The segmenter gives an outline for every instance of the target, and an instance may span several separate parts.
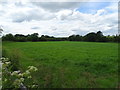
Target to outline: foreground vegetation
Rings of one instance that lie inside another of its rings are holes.
[[[8,58],[14,62],[14,69],[19,68],[24,73],[28,66],[34,66],[38,68],[38,72],[33,73],[33,82],[37,83],[38,87],[43,88],[116,88],[118,85],[118,44],[116,43],[106,43],[86,42],[76,42],[63,41],[59,42],[3,42],[3,56]],[[28,82],[25,83],[29,83],[29,80]]]
[[[37,69],[37,68],[33,66],[29,66],[27,70],[25,72],[21,72],[20,70],[15,71],[13,70],[14,66],[14,63],[10,60],[7,58],[2,57],[1,59],[0,57],[0,60],[2,64],[2,75],[3,73],[2,82],[3,86],[2,84],[2,90],[9,88],[13,90],[15,90],[19,88],[19,89],[24,90],[22,89],[27,90],[27,88],[37,88],[37,85],[33,82],[27,83],[29,82],[25,83],[27,82],[25,81],[32,80],[32,75],[30,74],[38,70]]]

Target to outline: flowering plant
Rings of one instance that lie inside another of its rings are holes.
[[[36,67],[32,66],[28,66],[28,69],[24,72],[19,71],[21,70],[13,71],[11,69],[11,64],[12,64],[8,58],[1,58],[0,61],[1,59],[2,67],[2,72],[4,73],[1,73],[5,76],[2,78],[3,87],[3,89],[5,84],[5,86],[11,84],[11,87],[14,88],[28,88],[26,87],[30,88],[34,88],[38,86],[35,84],[29,85],[25,84],[25,81],[28,79],[32,79],[32,74],[31,76],[32,73],[37,71],[38,69]]]

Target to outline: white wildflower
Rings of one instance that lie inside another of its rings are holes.
[[[33,77],[29,76],[28,76],[29,79]]]
[[[5,62],[5,64],[9,65],[11,63],[9,62]]]
[[[38,69],[37,68],[33,66],[30,66],[28,67],[30,71],[37,71]]]
[[[12,77],[14,74],[16,76],[21,72],[19,71],[15,71],[11,73]]]
[[[21,73],[18,74],[19,77],[23,77],[23,74]]]
[[[7,80],[5,77],[4,81],[6,82]]]
[[[20,78],[20,81],[23,82],[24,80],[24,78]]]

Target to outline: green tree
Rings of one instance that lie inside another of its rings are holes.
[[[2,37],[3,42],[4,40],[7,41],[14,41],[14,36],[12,34],[8,34]]]
[[[30,35],[29,39],[32,41],[38,41],[39,39],[38,35],[40,35],[38,33],[34,33]]]
[[[21,34],[17,34],[13,37],[15,37],[15,41],[23,42],[27,41],[26,36]]]
[[[88,33],[88,34],[84,36],[84,41],[86,41],[95,42],[96,40],[96,33],[92,32],[90,33]]]
[[[99,42],[103,42],[104,41],[103,34],[101,31],[98,31],[96,34],[96,41]]]

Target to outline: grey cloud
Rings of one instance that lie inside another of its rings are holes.
[[[25,13],[15,13],[11,15],[12,19],[13,22],[17,22],[30,21],[31,17],[30,19],[30,15],[26,15]]]
[[[33,5],[36,5],[45,9],[51,11],[55,12],[63,9],[73,9],[79,7],[81,3],[77,2],[32,2]]]
[[[1,1],[0,4],[3,5],[5,5],[9,3],[5,1]]]
[[[31,11],[21,12],[13,13],[11,16],[13,22],[18,22],[19,23],[24,21],[28,21],[28,22],[32,20],[38,20],[36,21],[43,20],[49,20],[55,17],[52,13],[46,13],[48,12],[41,13],[41,11],[37,9],[32,9]]]
[[[65,15],[61,15],[60,18],[60,20],[65,20],[67,16]]]
[[[34,26],[36,27],[32,27],[31,29],[40,29],[40,27]]]
[[[21,2],[15,2],[15,5],[19,7],[23,7],[25,5]]]

